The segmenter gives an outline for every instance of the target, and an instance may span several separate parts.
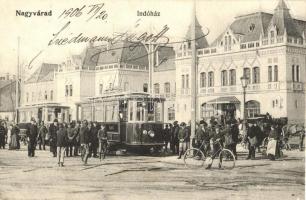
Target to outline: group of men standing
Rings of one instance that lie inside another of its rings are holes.
[[[98,157],[97,152],[98,154],[98,147],[100,153],[101,147],[99,148],[99,145],[102,141],[104,144],[107,139],[107,134],[104,124],[99,127],[97,122],[89,122],[85,120],[81,122],[71,123],[68,124],[64,123],[58,123],[57,119],[54,120],[52,124],[50,124],[49,129],[45,126],[43,121],[39,127],[36,124],[35,119],[31,119],[31,123],[28,128],[27,132],[28,144],[28,157],[35,157],[35,151],[38,140],[40,145],[39,148],[45,150],[45,144],[47,139],[49,140],[50,150],[53,156],[53,157],[57,157],[59,167],[60,166],[64,166],[64,156],[79,156],[79,152],[81,152],[82,160],[86,165],[89,157]]]
[[[179,160],[183,154],[190,146],[190,142],[192,142],[192,147],[200,148],[206,155],[211,151],[216,151],[216,145],[213,144],[217,139],[221,139],[222,145],[231,150],[237,159],[236,146],[238,142],[238,137],[239,133],[238,122],[234,118],[230,118],[223,124],[219,122],[212,116],[208,124],[203,120],[200,121],[196,128],[195,137],[192,141],[190,141],[191,131],[190,122],[187,126],[185,122],[181,122],[179,126],[177,120],[172,124],[166,126],[164,130],[164,136],[166,151],[168,150],[168,143],[170,143],[170,148],[173,154],[177,154]]]

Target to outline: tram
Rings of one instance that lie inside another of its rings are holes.
[[[147,93],[118,93],[108,94],[98,97],[89,98],[89,100],[81,104],[81,118],[93,121],[96,121],[100,124],[105,124],[108,136],[108,140],[113,148],[124,148],[129,151],[135,151],[148,152],[152,150],[157,151],[162,148],[164,144],[163,139],[163,126],[164,98],[154,97],[151,96]]]

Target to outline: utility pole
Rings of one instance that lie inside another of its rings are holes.
[[[195,0],[194,0],[193,4],[192,17],[191,36],[191,47],[192,51],[191,74],[190,73],[191,81],[191,134],[190,138],[191,144],[192,147],[192,142],[195,136],[196,126],[196,116],[197,100],[197,96],[196,98],[197,92],[196,84],[197,82],[197,73],[196,75],[197,67],[197,61],[196,42],[195,28],[196,10],[196,5]]]
[[[16,92],[15,107],[15,122],[18,123],[18,117],[19,119],[18,115],[19,99],[19,91],[20,71],[19,55],[20,53],[20,38],[18,35],[18,41],[17,58],[17,66],[16,83],[16,90],[15,94]]]

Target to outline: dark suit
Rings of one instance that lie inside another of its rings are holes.
[[[33,124],[30,124],[27,132],[28,142],[28,156],[30,157],[34,157],[35,155],[35,150],[37,139],[38,134],[38,130],[37,125]]]
[[[56,146],[57,138],[57,132],[59,128],[53,124],[51,124],[49,128],[50,140],[50,152],[52,152],[54,157],[56,157],[57,153],[57,144]]]

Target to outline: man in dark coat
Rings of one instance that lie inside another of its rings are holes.
[[[230,122],[231,124],[230,131],[232,136],[233,142],[232,150],[234,155],[235,155],[235,159],[237,160],[237,152],[236,147],[239,142],[239,131],[238,122],[237,120],[233,118]]]
[[[55,157],[57,156],[57,147],[56,149],[57,145],[56,146],[57,138],[57,132],[59,128],[58,127],[58,120],[56,119],[54,119],[53,124],[51,124],[49,128],[50,140],[50,152],[52,152],[54,158]]]
[[[44,151],[45,149],[45,143],[46,135],[48,132],[48,131],[44,123],[44,121],[42,121],[41,124],[40,128],[39,126],[39,131],[38,140],[40,140],[39,146],[39,150],[43,149]]]
[[[36,141],[38,134],[38,128],[36,124],[36,122],[34,118],[31,119],[31,124],[30,124],[27,132],[28,144],[28,156],[30,157],[34,157],[35,155],[35,150],[37,139]]]
[[[256,126],[255,128],[251,122],[249,125],[249,127],[247,131],[247,135],[248,143],[249,153],[247,159],[255,159],[255,150],[257,142],[256,133]]]
[[[171,134],[172,138],[171,140],[173,145],[173,149],[172,149],[174,154],[179,154],[179,138],[178,140],[179,131],[180,127],[179,129],[178,122],[176,121],[174,121],[173,126],[173,130]]]
[[[179,130],[179,136],[178,134],[179,144],[179,155],[178,159],[181,159],[181,157],[187,149],[188,136],[189,132],[188,128],[187,127],[185,122],[183,122],[179,125],[181,126]]]
[[[165,145],[165,150],[167,153],[168,149],[168,144],[171,138],[171,129],[170,129],[168,124],[166,124],[165,128],[163,130],[163,137]]]
[[[205,156],[207,152],[208,152],[210,144],[209,138],[209,134],[207,129],[207,125],[204,120],[201,120],[199,125],[196,131],[195,138],[195,144],[196,148],[202,148],[200,149],[204,152]],[[204,142],[204,145],[201,147],[202,143]]]
[[[76,124],[73,132],[74,132],[73,140],[74,146],[74,156],[78,156],[78,154],[80,147],[80,139],[79,134],[81,125],[79,124],[81,124],[79,120]]]
[[[62,167],[64,166],[65,146],[66,148],[67,140],[67,134],[66,129],[65,129],[63,124],[60,124],[59,126],[59,130],[57,131],[57,135],[56,139],[57,139],[56,143],[57,149],[57,155],[58,165]]]
[[[0,124],[0,150],[1,148],[5,149],[5,140],[7,133],[5,126],[5,124],[6,123],[2,122]]]
[[[98,140],[98,129],[97,124],[98,123],[94,122],[93,121],[92,126],[90,130],[90,139],[91,145],[90,152],[90,156],[97,157],[98,157],[97,155],[97,151],[99,143]]]
[[[85,119],[82,123],[80,130],[80,136],[81,152],[82,161],[83,161],[86,166],[87,162],[89,155],[89,144],[90,146],[89,135],[88,123]]]

